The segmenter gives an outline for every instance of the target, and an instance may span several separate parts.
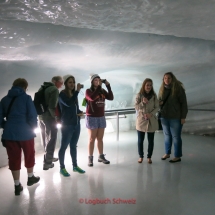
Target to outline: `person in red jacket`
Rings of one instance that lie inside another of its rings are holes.
[[[89,140],[89,153],[88,166],[93,166],[93,155],[95,139],[97,139],[97,145],[99,154],[98,161],[98,162],[102,162],[109,165],[110,161],[106,160],[103,153],[103,142],[104,130],[106,126],[106,120],[104,115],[105,103],[105,99],[112,100],[113,100],[114,97],[111,89],[110,84],[107,80],[101,80],[98,74],[95,74],[91,76],[91,86],[90,88],[86,90],[86,96],[85,96],[87,101],[86,118],[86,127],[88,128]],[[106,85],[108,92],[102,88],[102,82]]]

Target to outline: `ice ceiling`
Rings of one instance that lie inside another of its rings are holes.
[[[29,81],[29,92],[32,96],[43,81],[49,81],[53,75],[73,74],[79,82],[85,83],[85,87],[89,86],[89,73],[98,73],[110,81],[115,95],[115,100],[111,105],[117,107],[124,102],[124,106],[133,106],[134,98],[140,87],[143,80],[147,77],[153,78],[156,92],[158,91],[164,72],[171,71],[184,83],[188,99],[189,108],[208,109],[215,109],[215,21],[215,1],[210,0],[206,1],[200,0],[187,1],[183,0],[179,1],[166,0],[162,1],[118,0],[78,0],[0,0],[0,70],[1,74],[0,97],[4,96],[15,78],[24,77]],[[215,113],[203,111],[189,111],[186,125],[183,130],[191,133],[208,134],[215,133]]]

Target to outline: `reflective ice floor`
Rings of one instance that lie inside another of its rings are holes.
[[[11,214],[41,215],[46,214],[59,215],[63,214],[116,215],[122,214],[169,215],[215,215],[215,138],[183,134],[183,153],[182,162],[173,164],[167,161],[161,161],[161,157],[164,153],[163,141],[163,137],[162,133],[156,133],[155,138],[155,147],[151,165],[147,163],[146,158],[142,164],[137,163],[138,158],[137,151],[137,136],[135,131],[120,133],[120,142],[116,141],[115,133],[105,134],[104,142],[106,158],[111,161],[111,165],[105,165],[97,162],[98,153],[95,149],[94,167],[87,167],[87,134],[82,132],[78,147],[78,163],[80,167],[86,170],[86,174],[73,173],[69,151],[67,148],[66,161],[66,168],[71,173],[71,177],[65,178],[59,174],[59,162],[55,163],[55,167],[46,171],[42,171],[43,155],[36,155],[35,175],[41,177],[40,183],[27,188],[27,176],[25,168],[22,163],[21,182],[24,186],[24,190],[20,196],[15,196],[12,177],[8,167],[0,168],[0,182],[1,186],[0,197],[0,215]],[[57,148],[55,154],[57,156]]]

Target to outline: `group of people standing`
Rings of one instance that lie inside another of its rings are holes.
[[[72,159],[73,171],[82,174],[86,172],[80,168],[77,163],[77,145],[80,133],[80,118],[83,114],[78,105],[78,95],[82,86],[79,82],[76,86],[75,77],[71,75],[67,75],[63,77],[59,76],[54,76],[50,82],[44,82],[39,91],[44,89],[44,96],[48,110],[39,116],[39,125],[41,129],[42,140],[45,152],[44,157],[43,170],[47,170],[54,167],[54,163],[59,159],[60,167],[60,173],[66,177],[70,176],[66,169],[64,161],[66,148],[70,145],[70,154]],[[24,78],[18,78],[13,83],[12,87],[4,98],[0,101],[0,126],[3,130],[2,139],[7,151],[9,163],[9,169],[11,170],[15,186],[15,195],[19,195],[24,188],[20,182],[21,154],[23,150],[28,176],[27,185],[30,186],[38,182],[41,178],[34,176],[33,171],[35,160],[34,138],[35,136],[34,129],[37,128],[37,113],[33,102],[30,96],[26,94],[28,83]],[[93,156],[95,140],[97,140],[97,145],[99,153],[98,162],[103,162],[105,165],[111,163],[105,157],[103,153],[103,142],[104,130],[106,126],[106,121],[104,115],[105,99],[113,100],[113,95],[110,84],[106,79],[102,81],[98,74],[91,75],[91,87],[86,90],[86,99],[87,103],[86,116],[85,120],[89,135],[89,159],[88,166],[93,167]],[[54,158],[54,154],[57,138],[57,129],[56,124],[60,122],[62,124],[61,131],[62,135],[60,148],[58,154],[58,158]],[[64,83],[65,88],[59,94],[59,90]],[[103,83],[107,86],[107,91],[101,87]]]
[[[169,161],[171,163],[180,162],[182,155],[182,142],[181,135],[182,127],[185,122],[186,116],[188,111],[185,90],[182,83],[178,80],[172,72],[169,72],[164,74],[162,83],[159,91],[158,98],[154,91],[153,86],[153,81],[148,78],[144,80],[141,88],[139,93],[137,94],[135,104],[135,108],[137,112],[136,128],[138,136],[138,150],[139,156],[138,163],[142,163],[144,155],[143,144],[145,136],[147,132],[148,144],[147,160],[150,165],[152,162],[152,156],[154,145],[154,136],[155,132],[158,128],[157,114],[160,110],[160,118],[163,130],[165,147],[165,154],[161,157],[161,161],[170,158],[172,143],[174,144],[174,158]]]
[[[39,90],[45,88],[44,95],[48,110],[39,116],[39,124],[41,131],[42,140],[45,152],[44,157],[43,170],[47,170],[54,167],[54,163],[59,159],[60,167],[60,173],[65,177],[69,177],[70,173],[66,169],[64,160],[67,147],[70,146],[70,154],[72,159],[73,171],[82,174],[86,172],[77,165],[77,145],[80,134],[80,119],[83,113],[79,108],[78,100],[78,96],[82,86],[79,82],[76,85],[75,77],[71,75],[62,76],[54,76],[50,82],[44,82]],[[158,98],[153,89],[153,83],[151,79],[145,79],[139,92],[136,97],[135,108],[138,113],[136,124],[138,136],[138,147],[139,157],[138,162],[142,163],[144,155],[143,144],[145,133],[147,133],[148,141],[148,163],[152,163],[151,157],[153,152],[154,144],[154,136],[155,132],[158,128],[158,123],[155,116],[159,108],[162,107],[161,118],[165,140],[165,155],[160,159],[164,160],[170,157],[172,142],[174,143],[175,149],[175,157],[169,162],[177,162],[181,161],[182,151],[181,130],[186,118],[187,110],[187,105],[185,92],[181,82],[177,80],[173,74],[170,72],[164,75]],[[4,129],[2,137],[7,151],[9,162],[9,169],[11,170],[15,185],[15,195],[19,195],[23,188],[20,182],[21,156],[21,151],[23,151],[28,175],[27,185],[30,186],[38,182],[41,178],[34,176],[33,171],[35,160],[34,139],[35,135],[34,130],[37,126],[37,113],[32,100],[30,96],[26,94],[28,83],[25,79],[19,78],[13,82],[12,87],[6,96],[1,100],[0,107],[0,126]],[[104,114],[105,100],[113,100],[114,96],[109,82],[106,80],[102,80],[98,74],[95,74],[90,77],[91,84],[90,88],[86,90],[85,98],[87,103],[85,120],[88,131],[88,166],[93,167],[93,157],[95,141],[97,141],[97,146],[99,154],[98,161],[108,165],[111,162],[105,158],[103,150],[103,138],[106,125],[106,120]],[[54,158],[54,154],[57,138],[57,129],[56,125],[59,121],[62,125],[61,130],[62,135],[60,148],[58,154],[58,158]],[[59,93],[59,90],[64,83],[65,88]],[[102,84],[106,86],[107,90],[102,88]]]

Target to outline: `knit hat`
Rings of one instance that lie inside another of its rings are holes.
[[[65,83],[68,79],[72,77],[73,78],[75,77],[71,75],[66,75],[62,77],[64,78],[63,79],[64,85]]]
[[[90,81],[92,82],[95,78],[99,78],[101,77],[97,74],[94,74],[90,76]]]

